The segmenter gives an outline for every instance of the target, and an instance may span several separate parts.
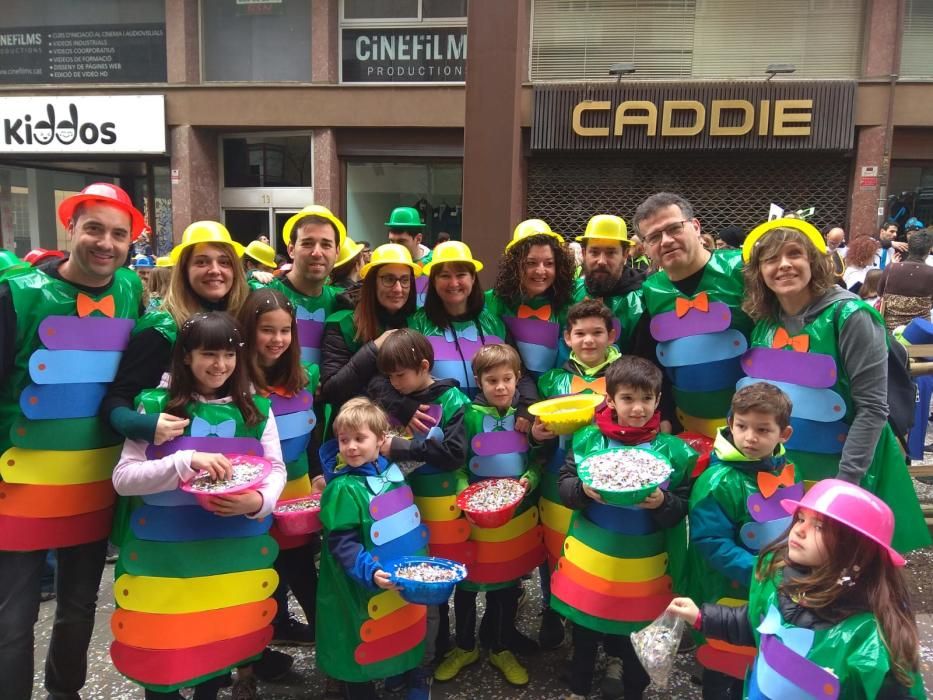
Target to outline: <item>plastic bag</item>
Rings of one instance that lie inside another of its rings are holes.
[[[666,688],[670,673],[673,667],[684,628],[685,622],[680,618],[665,612],[647,627],[631,635],[631,641],[637,656],[654,684],[660,688]]]

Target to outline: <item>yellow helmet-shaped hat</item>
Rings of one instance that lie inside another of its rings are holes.
[[[360,271],[360,275],[361,279],[365,279],[370,270],[381,265],[388,264],[399,264],[407,266],[411,268],[414,276],[419,276],[421,273],[421,269],[417,264],[413,262],[408,248],[400,244],[388,243],[379,246],[373,250],[370,262],[363,266]]]
[[[342,221],[338,218],[326,207],[319,205],[309,205],[289,218],[284,224],[282,232],[283,240],[287,246],[291,243],[291,237],[295,224],[303,218],[309,216],[317,216],[325,219],[332,223],[337,232],[337,245],[339,249],[347,235],[346,228]]]
[[[616,241],[623,245],[630,245],[631,241],[628,239],[626,222],[620,217],[608,214],[598,214],[589,219],[583,236],[577,237],[576,240],[582,242],[593,239]]]
[[[241,244],[233,240],[229,232],[223,224],[215,221],[206,220],[194,222],[187,227],[183,233],[181,242],[170,253],[171,262],[176,265],[184,249],[200,243],[218,243],[230,245],[234,250],[237,257],[242,257],[245,249]]]
[[[479,261],[473,258],[470,248],[464,243],[460,241],[448,241],[438,245],[434,250],[431,261],[424,266],[423,273],[428,275],[434,266],[445,263],[464,263],[472,266],[475,272],[480,272],[483,268],[483,264]]]
[[[510,250],[513,246],[532,236],[541,235],[552,237],[563,243],[563,237],[559,234],[553,231],[549,225],[544,221],[539,219],[529,219],[521,222],[515,227],[511,241],[508,242],[505,248],[506,251]]]

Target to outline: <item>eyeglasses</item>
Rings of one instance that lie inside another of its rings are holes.
[[[410,275],[403,276],[399,277],[387,274],[383,275],[379,275],[378,279],[382,287],[388,289],[393,289],[398,283],[402,289],[406,289],[410,288],[412,279]]]
[[[668,225],[664,228],[643,236],[642,239],[646,246],[653,247],[660,243],[665,234],[672,239],[679,236],[684,232],[684,225],[691,220],[681,220]]]

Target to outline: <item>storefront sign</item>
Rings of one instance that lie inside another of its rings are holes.
[[[166,149],[164,103],[164,95],[134,96],[0,97],[0,153],[83,153],[164,153]]]
[[[847,150],[853,147],[855,81],[785,82],[762,82],[696,83],[634,83],[614,85],[543,85],[535,87],[532,148],[538,150],[580,150],[725,149],[764,150],[768,149]]]
[[[403,82],[464,82],[466,67],[467,35],[466,27],[420,29],[344,28],[342,32],[342,83],[362,82],[390,83]]]
[[[0,28],[0,84],[166,82],[166,49],[164,24],[147,23],[97,26],[92,25]]]

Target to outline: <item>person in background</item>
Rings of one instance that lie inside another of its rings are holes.
[[[440,244],[451,240],[451,237],[449,233],[444,231],[438,233],[435,243],[435,248]]]
[[[256,240],[266,245],[270,245],[270,240],[268,236],[266,235],[259,235]]]
[[[711,252],[715,251],[718,247],[716,242],[712,235],[705,233],[700,233],[700,239],[704,248],[708,251]]]
[[[133,261],[131,268],[141,279],[144,289],[146,289],[149,276],[155,268],[153,261],[149,257],[141,256],[137,256]]]
[[[898,225],[894,222],[889,221],[885,223],[880,227],[877,239],[880,245],[875,264],[878,268],[883,270],[889,263],[899,260],[907,251],[907,242],[897,240],[898,232]]]
[[[274,249],[266,243],[257,239],[248,244],[244,251],[243,258],[243,265],[248,280],[252,278],[253,272],[258,271],[269,273],[273,273],[277,267],[275,253]]]
[[[422,221],[418,210],[412,207],[398,207],[393,209],[385,225],[388,229],[387,236],[389,242],[400,244],[408,248],[414,263],[424,267],[432,260],[432,250],[421,242],[425,225]]]
[[[879,282],[878,293],[883,299],[883,313],[886,327],[890,330],[909,323],[915,318],[930,318],[930,311],[933,304],[933,267],[926,263],[933,247],[933,228],[928,228],[911,234],[908,243],[907,257],[905,261],[888,265],[883,272]]]
[[[361,281],[360,270],[365,263],[362,255],[364,248],[362,243],[356,243],[348,236],[343,241],[330,276],[330,284],[335,287],[343,289],[343,293],[354,307],[359,297],[359,293]]]
[[[880,267],[877,262],[878,241],[865,235],[853,241],[849,246],[846,257],[846,265],[843,275],[843,279],[848,290],[857,293],[869,269]]]
[[[168,292],[170,284],[172,272],[170,267],[162,267],[156,266],[149,274],[146,289],[148,302],[145,311],[147,312],[158,310],[161,306],[163,300]]]
[[[840,227],[826,227],[822,232],[826,241],[827,250],[831,258],[833,267],[833,273],[838,285],[845,288],[844,274],[846,266],[845,260],[847,252],[844,230]]]
[[[877,310],[881,311],[881,299],[879,291],[879,283],[884,273],[880,270],[876,269],[870,269],[866,274],[865,279],[858,292],[860,298]]]
[[[370,262],[372,253],[372,248],[371,243],[367,240],[362,240],[357,242],[364,247],[363,248],[360,254],[361,255],[362,265],[366,265]]]
[[[731,225],[724,228],[718,232],[716,249],[740,249],[745,238],[745,233],[739,226]]]
[[[645,247],[641,239],[638,235],[633,234],[629,237],[632,243],[632,249],[630,254],[626,261],[626,265],[647,276],[652,270],[653,265],[651,260],[645,252]]]
[[[153,249],[150,243],[150,237],[151,231],[147,225],[137,238],[132,247],[132,256],[134,259],[140,256],[143,256],[149,258],[154,257]]]

